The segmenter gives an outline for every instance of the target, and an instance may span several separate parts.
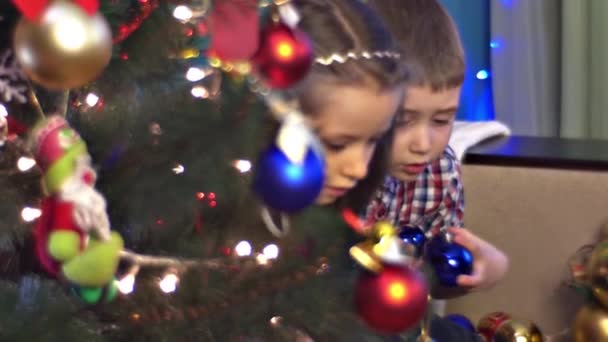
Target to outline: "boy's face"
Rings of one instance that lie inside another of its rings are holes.
[[[401,181],[410,181],[415,179],[424,169],[428,163],[440,157],[448,144],[459,103],[461,86],[434,92],[428,86],[409,86],[406,90],[406,97],[396,119],[395,134],[391,155],[390,174]]]

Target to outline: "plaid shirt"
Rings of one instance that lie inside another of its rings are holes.
[[[435,235],[441,230],[451,227],[463,227],[464,196],[460,164],[452,149],[448,147],[440,158],[429,164],[415,180],[407,182],[402,182],[388,175],[383,186],[376,194],[366,210],[364,216],[365,224],[370,225],[381,220],[385,220],[399,227],[406,225],[418,226],[429,235]]]

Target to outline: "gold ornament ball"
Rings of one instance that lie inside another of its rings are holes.
[[[573,327],[573,342],[579,342],[608,341],[608,321],[608,312],[604,309],[595,305],[588,305],[580,309],[576,316]]]
[[[594,297],[603,305],[608,309],[608,239],[598,244],[593,251],[587,265],[587,272],[588,278]]]
[[[511,319],[500,325],[494,336],[494,342],[543,342],[543,336],[539,328],[531,321]]]
[[[44,12],[38,22],[31,22],[22,18],[19,22],[15,31],[14,48],[18,60],[22,68],[28,77],[35,82],[49,89],[56,90],[75,88],[86,84],[99,76],[110,60],[112,52],[112,36],[110,28],[103,16],[99,14],[90,17],[82,8],[71,2],[58,0],[52,2]]]

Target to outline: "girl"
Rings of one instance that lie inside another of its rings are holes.
[[[293,91],[301,110],[309,119],[310,124],[325,148],[326,176],[324,187],[316,203],[324,205],[333,204],[355,206],[363,205],[384,174],[384,162],[394,115],[403,98],[404,70],[400,69],[399,56],[393,41],[385,26],[363,2],[355,0],[293,0],[300,12],[301,18],[299,25],[311,38],[316,59],[309,76]]]
[[[281,241],[281,250],[304,250],[300,254],[285,261],[295,265],[316,260],[327,260],[318,270],[323,277],[314,277],[304,286],[299,286],[292,296],[288,289],[277,295],[271,310],[272,314],[282,317],[286,325],[296,326],[316,341],[374,341],[383,340],[371,329],[363,325],[357,318],[352,307],[355,271],[352,262],[346,258],[349,247],[344,238],[350,231],[337,217],[336,208],[348,207],[358,211],[365,205],[385,174],[385,163],[390,143],[394,116],[403,100],[406,75],[399,62],[399,54],[388,30],[372,10],[360,0],[292,0],[300,15],[299,28],[308,34],[313,44],[315,61],[308,76],[289,93],[323,145],[325,154],[325,184],[316,202],[319,206],[297,216],[296,228]],[[277,235],[278,228],[262,210],[262,217],[269,230]],[[307,340],[292,337],[277,337],[277,340]],[[339,251],[344,257],[332,256],[331,250]],[[285,229],[287,220],[281,220]],[[285,303],[279,298],[289,298]],[[290,264],[289,269],[298,269]]]

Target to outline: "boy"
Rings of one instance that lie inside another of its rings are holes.
[[[388,176],[383,186],[367,209],[365,220],[370,223],[380,220],[387,220],[398,226],[411,225],[420,227],[430,236],[446,231],[452,234],[453,241],[468,248],[474,255],[474,270],[471,276],[460,276],[456,283],[465,291],[490,288],[505,275],[508,264],[507,256],[494,247],[463,228],[464,195],[459,162],[448,144],[458,106],[465,70],[464,53],[456,27],[446,10],[435,0],[369,0],[369,4],[377,10],[391,30],[404,52],[403,62],[410,75],[406,90],[406,97],[397,117]],[[448,297],[455,294],[441,291],[435,297]]]
[[[460,163],[448,144],[459,103],[460,94],[465,74],[464,52],[455,24],[445,9],[435,0],[368,0],[369,4],[381,15],[403,49],[403,64],[410,73],[404,102],[397,116],[389,172],[384,184],[368,207],[365,216],[366,223],[371,224],[380,220],[386,220],[400,227],[407,225],[420,227],[429,237],[442,232],[449,232],[455,242],[469,249],[474,257],[473,275],[461,275],[457,280],[458,288],[432,288],[433,298],[448,298],[465,294],[471,291],[490,288],[504,276],[508,267],[507,256],[490,244],[463,228],[464,199]],[[476,339],[473,333],[460,329],[447,320],[434,317],[431,326],[431,336],[438,341],[472,341]]]

